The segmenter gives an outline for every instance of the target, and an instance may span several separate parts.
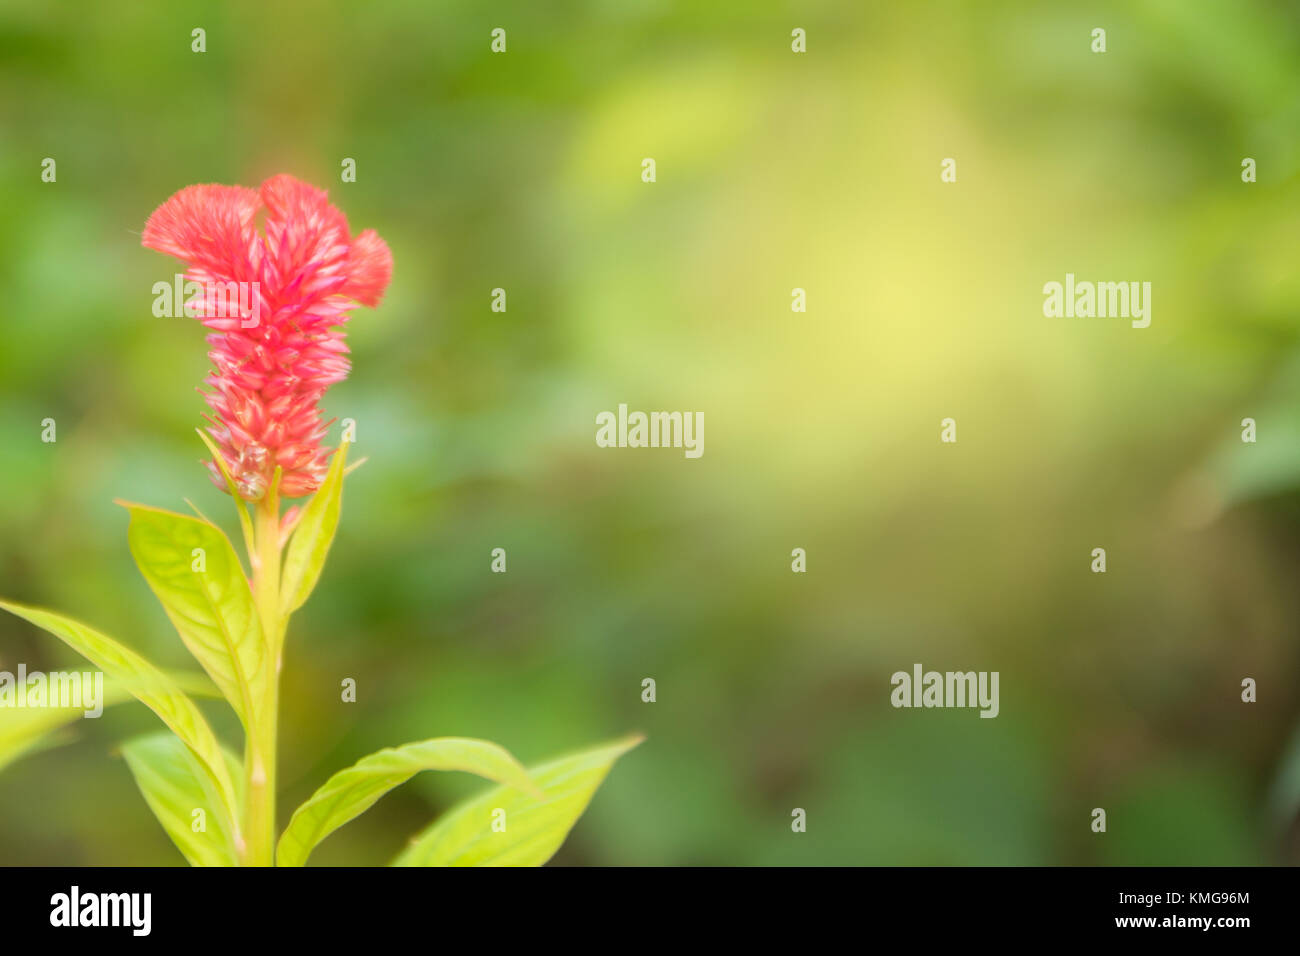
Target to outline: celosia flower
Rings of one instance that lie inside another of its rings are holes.
[[[204,396],[215,414],[209,429],[243,499],[260,500],[269,486],[277,466],[283,469],[279,493],[292,498],[315,492],[326,473],[332,450],[320,447],[330,422],[323,422],[318,404],[329,385],[344,379],[350,369],[342,328],[354,303],[377,306],[390,280],[393,265],[388,245],[371,229],[352,236],[345,216],[327,200],[327,193],[285,174],[263,182],[259,190],[213,184],[185,187],[162,204],[150,217],[143,232],[142,245],[177,257],[188,265],[187,277],[206,288],[202,323],[214,331],[206,337],[213,366]],[[238,282],[240,294],[224,301],[244,305],[228,310],[211,308],[213,290]],[[214,462],[208,463],[215,484],[226,487]],[[264,236],[254,220],[264,210]]]

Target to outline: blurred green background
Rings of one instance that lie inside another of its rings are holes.
[[[365,466],[349,479],[342,526],[320,587],[290,632],[281,734],[281,820],[329,774],[378,747],[439,735],[487,736],[530,762],[637,729],[650,739],[618,764],[555,862],[571,864],[1225,864],[1299,861],[1300,275],[1296,268],[1300,159],[1300,8],[1289,2],[729,2],[5,3],[0,8],[0,456],[0,594],[80,617],[173,667],[190,661],[128,556],[120,497],[183,511],[185,496],[233,529],[233,510],[197,463],[205,346],[193,320],[153,318],[151,286],[179,265],[138,245],[145,217],[177,188],[202,181],[249,185],[286,171],[326,187],[356,229],[375,227],[394,249],[395,278],[382,308],[353,313],[353,376],[326,396],[328,415],[355,418]],[[130,704],[0,771],[0,864],[181,864],[137,792],[115,743],[159,724]],[[466,776],[423,774],[321,845],[316,864],[382,864],[443,808],[480,785]],[[889,676],[913,665],[1001,672],[1001,715],[891,709]],[[594,415],[618,406],[704,412],[706,454],[596,448]],[[1153,323],[1043,317],[1041,287],[1069,271],[1083,279],[1152,281]],[[0,668],[77,666],[57,640],[0,616]],[[224,739],[238,743],[235,720],[206,704]],[[940,419],[958,420],[958,444],[939,443]],[[1107,548],[1109,572],[1089,573],[1092,548]],[[790,312],[791,288],[808,289],[808,313]],[[508,550],[508,573],[488,572],[494,547]],[[1092,807],[1108,810],[1107,834],[1089,831]],[[1244,416],[1258,420],[1258,444],[1239,441]],[[942,158],[957,158],[958,183],[940,183]],[[507,29],[508,53],[489,52],[492,28]],[[357,679],[358,703],[339,702],[342,678]],[[1108,53],[1090,52],[1092,28],[1107,29]],[[792,548],[808,550],[808,573],[791,573]],[[1241,183],[1244,156],[1258,160],[1259,182]],[[57,419],[58,443],[39,441],[43,418]],[[808,53],[790,52],[792,28],[807,30]],[[40,182],[42,158],[57,159],[57,183]],[[191,28],[207,30],[207,53],[191,53]],[[1246,676],[1259,681],[1258,703],[1239,700]],[[508,312],[489,311],[493,288],[507,289]],[[641,703],[642,678],[656,678],[658,702]],[[807,809],[808,832],[791,833],[793,807]],[[357,182],[339,182],[344,157],[357,160]],[[640,181],[645,156],[657,159],[658,182]]]

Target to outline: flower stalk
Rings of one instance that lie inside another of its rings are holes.
[[[276,785],[279,677],[286,621],[281,609],[280,585],[281,553],[278,481],[273,485],[257,504],[254,531],[255,553],[249,557],[253,572],[252,588],[265,642],[263,699],[254,701],[253,713],[249,715],[244,763],[246,791],[244,865],[273,866],[276,829]]]

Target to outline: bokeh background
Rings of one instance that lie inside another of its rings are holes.
[[[253,185],[282,170],[326,186],[356,228],[375,227],[394,249],[395,279],[383,307],[353,314],[354,375],[326,397],[330,415],[355,418],[366,465],[349,479],[341,529],[319,590],[294,620],[285,670],[281,820],[329,774],[378,747],[438,735],[487,736],[529,762],[639,729],[650,739],[617,765],[556,864],[1249,864],[1299,861],[1300,277],[1296,264],[1300,166],[1300,9],[1288,2],[719,2],[23,3],[0,4],[0,594],[79,616],[171,667],[190,663],[129,557],[118,496],[183,511],[186,497],[233,530],[233,510],[198,465],[204,345],[195,321],[152,317],[152,286],[178,264],[138,245],[146,215],[177,188],[202,181]],[[140,798],[115,743],[158,722],[136,704],[117,707],[0,772],[0,864],[181,864]],[[378,864],[477,782],[467,776],[423,774],[322,844],[314,863]],[[912,666],[1000,671],[1002,715],[891,709],[889,675]],[[1042,285],[1065,275],[1153,282],[1153,324],[1043,318]],[[594,415],[618,405],[705,412],[705,454],[596,448]],[[22,622],[0,617],[0,667],[75,667],[62,645]],[[205,704],[225,740],[238,744],[234,719]],[[942,446],[938,422],[951,415],[960,441]],[[492,548],[507,548],[508,573],[489,573]],[[1090,573],[1092,548],[1107,548],[1109,572]],[[958,183],[940,183],[942,158],[957,158]],[[1240,442],[1242,418],[1258,420],[1258,444]],[[1108,810],[1108,833],[1090,832],[1092,807]],[[507,29],[508,53],[489,52],[492,28]],[[808,313],[791,313],[791,288],[808,290]],[[340,703],[342,678],[357,679],[359,702]],[[1240,702],[1242,678],[1258,680],[1258,703]],[[1107,29],[1108,53],[1090,52],[1092,28]],[[791,573],[792,548],[808,550],[808,573]],[[57,159],[57,184],[40,182],[42,158]],[[57,444],[39,441],[43,418],[57,419]],[[790,52],[792,28],[807,30],[807,54]],[[808,832],[791,833],[792,808],[807,809]],[[1258,160],[1258,183],[1240,181],[1245,156]],[[507,289],[508,312],[489,311],[494,287]],[[192,28],[207,30],[207,53],[190,52]],[[641,702],[642,678],[656,678],[658,702]],[[357,160],[357,182],[339,182],[344,157]],[[645,156],[657,159],[658,182],[640,181]]]

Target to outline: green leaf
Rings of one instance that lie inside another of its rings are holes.
[[[139,788],[150,808],[176,846],[192,866],[237,866],[240,861],[235,828],[228,809],[189,748],[174,734],[162,732],[130,740],[123,746],[122,752]],[[242,780],[242,768],[239,759],[223,748],[222,753],[232,780]],[[195,832],[195,810],[202,810],[203,831]]]
[[[220,452],[208,434],[201,429],[195,430],[212,455],[214,463],[225,480],[228,492],[234,501],[238,515],[247,553],[251,555],[255,552],[253,525],[243,500]]]
[[[0,718],[0,770],[29,752],[51,745],[50,736],[57,730],[85,717],[85,707],[62,707],[46,706],[26,709],[4,709]],[[106,707],[131,698],[123,688],[110,688],[106,684],[102,704]]]
[[[212,730],[198,708],[171,678],[140,655],[109,637],[79,622],[46,610],[0,600],[0,607],[53,634],[122,685],[129,693],[156,713],[163,721],[201,760],[209,777],[230,808],[239,807],[227,765]]]
[[[518,790],[541,796],[524,769],[506,750],[490,742],[466,738],[437,738],[379,751],[364,758],[353,766],[335,774],[296,810],[278,845],[277,858],[280,866],[302,866],[315,846],[336,829],[363,813],[389,791],[423,770],[449,770],[470,772]]]
[[[223,532],[210,523],[189,516],[122,502],[130,513],[129,544],[136,563],[189,650],[215,682],[247,728],[256,716],[252,711],[264,695],[266,647],[252,592],[231,544]],[[196,549],[202,549],[203,569],[195,571]]]
[[[283,613],[287,616],[304,604],[317,584],[339,522],[344,469],[348,445],[345,441],[335,452],[326,478],[305,507],[287,547],[284,561],[281,588]]]
[[[529,769],[529,776],[546,796],[545,802],[500,786],[458,805],[418,836],[394,862],[393,866],[540,866],[550,859],[563,843],[615,761],[645,738],[634,735]],[[492,829],[497,809],[505,810],[505,830],[498,832]]]
[[[27,754],[55,745],[53,738],[56,731],[85,717],[85,707],[47,707],[19,709],[5,708],[0,723],[0,770]],[[201,674],[171,674],[172,679],[183,689],[206,696],[220,696],[208,678]],[[108,707],[133,699],[128,690],[119,683],[110,679],[104,682],[102,706]]]

